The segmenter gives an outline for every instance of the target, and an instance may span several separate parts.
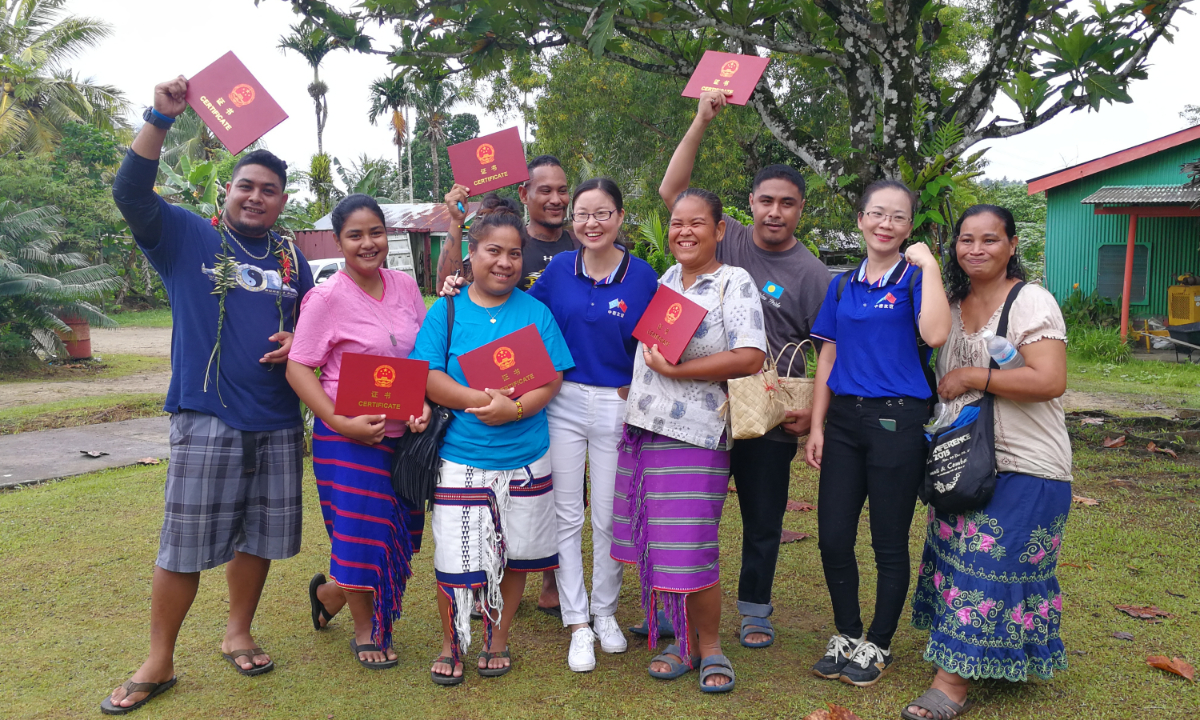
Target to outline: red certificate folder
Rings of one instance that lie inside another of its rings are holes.
[[[729,103],[739,105],[746,105],[752,93],[769,62],[769,58],[747,55],[734,54],[710,50],[706,51],[682,93],[683,97],[699,98],[703,91],[717,91],[725,94]]]
[[[660,285],[655,295],[633,331],[632,336],[649,347],[655,344],[667,361],[674,365],[678,363],[685,349],[708,311],[698,304],[664,285]]]
[[[552,382],[557,376],[557,372],[535,325],[531,324],[490,343],[462,355],[458,359],[469,386],[474,389],[483,390],[487,388],[502,389],[512,388],[514,392],[509,398],[515,399],[527,392]]]
[[[411,417],[421,417],[428,373],[428,362],[393,357],[355,353],[344,353],[339,372],[337,396],[335,402],[335,413],[344,416],[373,415],[381,414],[392,420],[407,420]]]
[[[286,113],[231,51],[189,79],[186,101],[232,154],[238,154],[288,117]]]
[[[523,182],[529,177],[523,144],[517,127],[513,127],[488,135],[447,147],[448,154],[455,182],[471,189],[471,195],[479,195],[489,191]]]

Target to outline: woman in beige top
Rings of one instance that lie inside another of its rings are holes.
[[[938,668],[931,689],[902,709],[903,718],[949,720],[966,712],[972,704],[967,698],[969,680],[989,678],[1025,681],[1031,673],[1045,680],[1068,665],[1059,632],[1063,600],[1055,572],[1071,498],[1071,450],[1060,400],[1066,385],[1066,330],[1055,297],[1037,285],[1024,285],[1011,307],[1007,335],[1024,360],[1022,368],[991,370],[983,331],[996,331],[1004,300],[1023,276],[1013,216],[1006,208],[980,204],[966,210],[958,222],[946,272],[952,315],[951,333],[937,360],[938,395],[956,411],[980,398],[985,389],[995,396],[995,454],[999,473],[993,497],[980,509],[956,515],[929,510],[927,537],[913,600],[913,625],[932,632],[924,657]]]

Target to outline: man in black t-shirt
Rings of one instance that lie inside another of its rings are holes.
[[[540,155],[528,164],[529,179],[519,186],[519,196],[527,211],[528,219],[526,228],[532,240],[523,250],[522,277],[517,286],[524,291],[530,289],[555,255],[561,252],[578,249],[581,245],[566,228],[567,212],[571,197],[568,181],[559,159],[550,155]],[[461,249],[462,232],[465,215],[458,211],[457,203],[466,203],[468,190],[465,186],[455,185],[445,198],[452,217],[456,220],[440,252],[437,267],[439,293],[445,295],[447,279],[457,271],[462,271],[457,285],[462,286],[471,281],[470,267],[464,267]],[[537,609],[557,617],[562,617],[554,571],[543,572],[543,585]]]

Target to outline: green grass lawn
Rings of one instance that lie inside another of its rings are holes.
[[[168,307],[151,310],[141,311],[131,311],[111,314],[110,317],[123,327],[152,327],[156,328],[172,326],[172,320],[171,309]]]
[[[1074,390],[1109,393],[1132,398],[1145,398],[1142,402],[1153,401],[1186,407],[1200,407],[1200,364],[1139,360],[1134,360],[1121,364],[1115,364],[1083,360],[1072,354],[1068,354],[1068,388]]]
[[[52,364],[41,362],[32,363],[15,370],[0,371],[0,382],[41,382],[110,380],[138,373],[166,371],[170,369],[170,361],[168,357],[147,356],[128,354],[104,354],[101,360],[64,361]]]
[[[51,403],[38,404],[0,410],[0,435],[119,421],[162,414],[165,395],[150,393],[136,394],[120,394],[79,398]]]
[[[734,605],[741,530],[736,494],[730,494],[722,526],[724,650],[736,667],[739,687],[730,695],[702,695],[694,674],[672,683],[657,682],[645,674],[650,652],[631,638],[629,653],[612,656],[599,653],[594,673],[572,674],[565,665],[569,636],[557,621],[534,610],[536,578],[532,578],[513,630],[514,671],[501,679],[484,679],[469,671],[466,683],[455,688],[434,687],[428,679],[429,664],[440,648],[429,548],[418,556],[403,618],[396,630],[400,667],[379,673],[360,668],[347,648],[351,622],[340,615],[324,633],[312,631],[306,589],[311,574],[327,569],[329,547],[310,474],[305,480],[305,534],[301,555],[274,566],[255,622],[256,639],[274,655],[276,671],[257,678],[240,677],[218,654],[228,605],[222,571],[205,572],[197,600],[178,640],[177,687],[138,712],[137,718],[581,718],[802,718],[830,701],[849,708],[864,720],[895,719],[902,704],[924,691],[931,667],[920,659],[926,637],[903,622],[892,649],[899,656],[892,672],[872,689],[815,679],[806,670],[822,653],[833,626],[815,537],[782,547],[774,594],[777,643],[767,650],[747,650],[737,643]],[[1077,443],[1075,492],[1101,501],[1097,507],[1072,507],[1058,574],[1067,600],[1062,631],[1072,667],[1050,681],[1019,684],[991,680],[975,688],[973,720],[1194,718],[1200,715],[1200,689],[1144,664],[1146,655],[1166,653],[1200,665],[1200,592],[1195,541],[1200,522],[1200,478],[1195,467],[1132,448],[1098,451],[1099,429]],[[146,653],[151,575],[161,521],[164,468],[125,468],[0,494],[0,595],[6,599],[4,672],[0,680],[6,718],[96,718],[98,702],[137,667]],[[868,620],[875,592],[866,515],[858,537],[863,603]],[[1116,604],[1154,604],[1177,616],[1154,626],[1116,612]],[[636,578],[627,572],[618,618],[625,627],[639,621]],[[796,465],[791,497],[816,502],[816,473]],[[786,528],[817,534],[816,513],[788,513]],[[917,509],[911,541],[915,566],[923,538],[923,508]],[[1132,643],[1111,637],[1118,630],[1134,634]]]

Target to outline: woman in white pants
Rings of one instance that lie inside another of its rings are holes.
[[[550,307],[577,365],[565,373],[561,392],[547,408],[558,527],[559,568],[556,572],[564,625],[572,631],[568,662],[572,671],[585,672],[595,668],[594,641],[599,638],[603,652],[623,653],[628,645],[614,617],[622,579],[622,565],[611,558],[613,493],[625,405],[623,389],[630,385],[637,343],[631,333],[658,288],[657,275],[648,263],[635,257],[617,242],[624,216],[622,196],[616,184],[605,177],[582,182],[573,195],[571,219],[581,250],[557,254],[528,293]],[[582,541],[585,507],[585,464],[589,481],[593,540],[593,572],[590,610],[584,578]],[[595,616],[592,628],[588,624],[589,616]]]

